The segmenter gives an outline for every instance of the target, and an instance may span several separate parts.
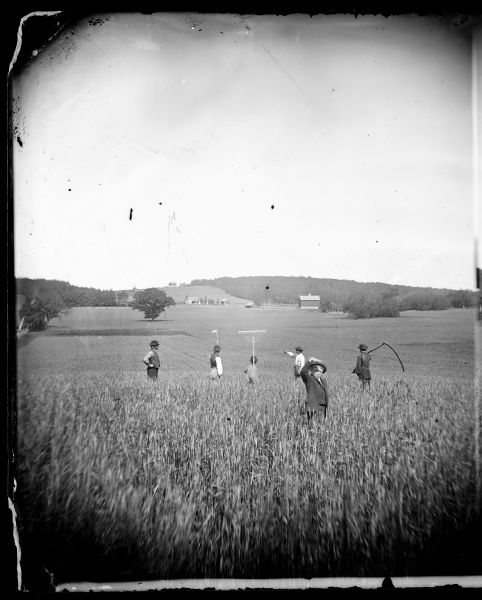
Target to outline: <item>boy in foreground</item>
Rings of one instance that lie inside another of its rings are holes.
[[[326,419],[326,415],[329,401],[329,395],[327,383],[324,373],[327,371],[326,366],[318,359],[314,357],[310,357],[303,367],[301,371],[300,375],[305,385],[307,394],[305,404],[305,409],[309,425],[312,425],[313,418],[317,415],[323,414],[323,419]]]

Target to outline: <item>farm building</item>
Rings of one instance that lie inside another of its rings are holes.
[[[306,309],[318,309],[320,305],[320,296],[310,294],[306,296],[299,296],[299,308]]]
[[[186,296],[185,300],[185,304],[192,304],[190,305],[196,304],[200,304],[200,301],[198,297],[196,296]]]

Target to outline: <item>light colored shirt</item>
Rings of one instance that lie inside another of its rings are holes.
[[[253,382],[257,380],[257,368],[254,364],[249,364],[249,366],[243,372],[247,375],[248,381]]]
[[[147,366],[152,367],[157,365],[153,364],[152,359],[157,357],[157,361],[158,361],[158,357],[157,353],[152,350],[150,350],[146,355],[143,360],[143,361]]]
[[[220,356],[217,356],[215,360],[216,362],[216,366],[219,377],[220,376],[222,375],[223,371],[222,363],[221,358]]]
[[[287,351],[287,353],[290,357],[295,358],[294,369],[296,374],[299,375],[305,363],[305,358],[303,354],[302,353],[298,354],[293,353],[295,352]]]

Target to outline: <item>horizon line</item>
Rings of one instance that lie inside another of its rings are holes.
[[[190,283],[186,283],[180,284],[176,282],[176,286],[170,286],[169,284],[144,286],[139,288],[134,285],[133,287],[99,288],[93,285],[81,284],[74,284],[66,280],[53,278],[20,276],[15,275],[13,280],[26,279],[33,281],[43,280],[46,281],[56,281],[66,283],[71,286],[98,289],[105,291],[125,291],[134,289],[139,290],[147,289],[150,287],[154,288],[175,287],[190,287],[208,285],[207,283],[192,283],[196,281],[213,282],[222,279],[266,279],[273,278],[296,279],[308,279],[332,281],[355,283],[365,285],[383,285],[392,287],[411,288],[418,288],[436,290],[459,291],[478,291],[475,280],[473,287],[460,287],[456,288],[448,287],[438,287],[431,285],[389,283],[382,281],[363,281],[352,279],[329,277],[321,277],[301,275],[247,275],[233,276],[225,275],[212,278],[193,278]]]

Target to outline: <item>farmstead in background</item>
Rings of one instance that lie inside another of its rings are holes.
[[[299,296],[299,308],[316,309],[320,308],[320,296],[310,294],[306,296]]]

